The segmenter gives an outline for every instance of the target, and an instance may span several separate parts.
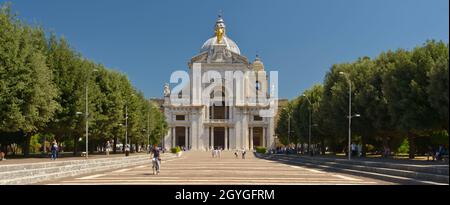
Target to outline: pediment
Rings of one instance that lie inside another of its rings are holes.
[[[191,67],[192,69],[192,64],[195,63],[213,63],[244,64],[249,64],[247,57],[241,55],[230,51],[228,50],[223,50],[218,52],[210,51],[205,51],[191,58],[190,62],[188,64],[190,69]]]

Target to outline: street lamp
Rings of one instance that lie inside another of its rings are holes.
[[[128,156],[128,152],[126,151],[130,151],[127,149],[130,149],[126,146],[128,145],[127,140],[127,118],[128,118],[126,113],[126,119],[125,117],[126,121],[126,124],[124,125],[121,123],[117,124],[120,126],[125,126],[125,143],[123,145],[123,151],[125,151],[125,156]]]
[[[351,107],[351,81],[347,74],[346,73],[341,71],[342,72],[339,72],[340,75],[344,75],[348,83],[349,87],[349,100],[348,117],[347,115],[348,121],[348,160],[351,160],[351,119],[354,117],[360,117],[360,114],[356,114],[352,116]]]
[[[88,129],[89,131],[88,122],[89,118],[88,105],[88,86],[89,76],[86,80],[85,85],[85,118],[86,126],[85,124],[86,140],[86,153],[85,157],[88,158]],[[92,72],[98,72],[98,70],[97,69],[93,69]],[[77,115],[84,114],[81,112],[76,112]]]
[[[309,135],[308,148],[308,152],[310,155],[311,156],[313,155],[311,151],[310,153],[311,139],[311,130],[312,114],[312,104],[310,100],[306,94],[301,95],[305,97],[306,97],[307,100],[309,104],[309,112],[310,110],[309,115]]]
[[[126,101],[125,110],[125,114],[126,112],[125,117],[125,143],[124,148],[127,149],[128,149],[127,144],[128,146],[128,138],[127,140],[128,132],[128,101]],[[133,94],[131,94],[131,96],[136,96]],[[127,152],[126,151],[126,156],[128,156]]]
[[[125,124],[125,130],[126,128],[125,133],[125,146],[128,145],[127,137],[128,133],[127,134],[128,128],[128,109],[126,104],[125,110],[126,109]]]

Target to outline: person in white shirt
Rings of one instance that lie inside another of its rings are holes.
[[[355,156],[356,152],[356,146],[353,142],[351,145],[351,156]]]

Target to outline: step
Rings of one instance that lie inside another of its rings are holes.
[[[74,170],[78,170],[92,167],[108,165],[109,164],[115,164],[140,160],[142,160],[145,158],[129,158],[131,159],[123,160],[119,160],[97,161],[85,161],[81,163],[67,164],[68,165],[59,166],[61,165],[48,166],[43,168],[25,169],[15,170],[6,172],[2,172],[0,176],[0,180],[5,179],[9,179],[27,176],[29,175],[33,175],[45,173],[51,173],[67,171]]]
[[[381,180],[388,181],[404,185],[448,185],[448,183],[441,183],[429,181],[425,181],[411,178],[403,177],[399,176],[389,175],[381,173],[370,172],[353,169],[341,168],[318,163],[314,163],[302,162],[290,160],[287,164],[295,164],[300,166],[313,167],[311,168],[335,172],[344,173],[352,175],[366,177]]]
[[[295,159],[296,162],[306,162],[315,164],[319,164],[331,166],[341,168],[357,170],[377,173],[398,176],[403,177],[423,180],[441,183],[449,183],[449,176],[447,175],[433,174],[421,172],[407,170],[399,169],[395,169],[383,167],[380,167],[356,164],[344,163],[339,163],[334,161],[318,160],[309,158],[301,157],[275,156],[279,158],[290,160]]]
[[[357,159],[353,160],[341,159],[335,159],[319,157],[309,157],[290,155],[273,155],[275,156],[306,159],[311,159],[317,161],[322,160],[320,161],[334,162],[358,165],[387,168],[406,170],[424,173],[443,175],[449,175],[449,166],[445,164],[426,164],[398,164],[391,162],[377,162],[368,160],[368,161]]]
[[[150,159],[149,155],[144,155],[140,156],[126,157],[102,159],[88,160],[75,160],[79,162],[71,163],[62,163],[67,165],[59,166],[55,166],[59,163],[54,163],[50,166],[42,168],[42,165],[36,167],[39,168],[29,169],[15,169],[12,171],[7,172],[3,172],[0,178],[0,184],[27,184],[64,177],[73,176],[93,172],[119,168],[150,163]],[[175,158],[175,155],[163,155],[163,158],[168,159]]]
[[[339,159],[319,158],[313,157],[315,161],[316,160],[331,161],[341,163],[345,163],[349,164],[379,167],[397,169],[426,173],[444,175],[449,175],[449,169],[448,165],[440,164],[433,165],[415,164],[397,164],[390,162],[379,162],[371,161],[355,160]],[[310,158],[308,157],[299,157],[302,158]]]
[[[17,185],[23,185],[37,183],[39,182],[52,180],[60,178],[69,177],[96,172],[120,168],[141,165],[141,164],[150,163],[146,160],[142,161],[124,164],[119,164],[108,166],[104,166],[79,170],[68,171],[62,172],[50,173],[38,175],[23,177],[16,179],[4,180],[0,180],[0,184]]]
[[[85,164],[83,163],[94,161],[92,162],[105,161],[132,158],[145,158],[150,156],[148,155],[136,155],[138,156],[120,157],[105,158],[95,159],[87,159],[69,160],[53,161],[41,162],[22,164],[14,164],[0,165],[0,172],[5,172],[17,170],[21,170],[36,169],[49,167],[58,166],[63,166],[77,164]]]

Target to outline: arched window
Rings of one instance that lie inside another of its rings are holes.
[[[222,96],[222,100],[218,101],[212,100],[210,105],[209,107],[210,119],[229,119],[229,106],[226,106],[225,99],[225,87],[222,87],[222,89],[214,90],[210,93],[210,98],[213,99],[214,99],[215,96]]]

